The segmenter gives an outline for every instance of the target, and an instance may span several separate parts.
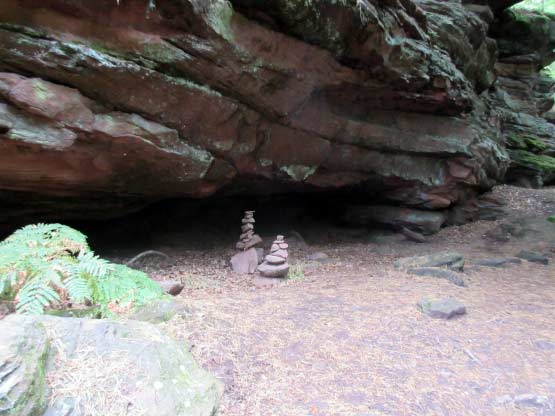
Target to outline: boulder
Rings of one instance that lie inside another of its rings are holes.
[[[168,297],[166,298],[150,302],[135,309],[127,318],[134,320],[147,322],[155,324],[166,322],[173,318],[174,316],[179,315],[184,316],[189,312],[189,308],[182,303],[174,299]]]
[[[349,206],[343,214],[343,219],[350,224],[359,225],[382,224],[388,225],[397,228],[408,228],[414,231],[425,234],[432,234],[437,233],[446,220],[445,213],[437,212],[380,205],[365,206],[363,205]]]
[[[22,318],[18,316],[12,315],[0,321],[0,414],[4,416],[28,416],[41,415],[47,407],[47,389],[46,380],[44,376],[51,342],[48,338],[44,325],[38,320]]]
[[[254,247],[249,249],[238,253],[233,256],[230,261],[232,269],[235,273],[242,274],[253,274],[256,270],[259,263],[259,259],[257,251]]]
[[[11,315],[0,322],[0,334],[7,334],[0,351],[11,372],[2,379],[2,414],[17,416],[33,415],[66,416],[78,416],[90,413],[91,408],[98,414],[121,414],[129,412],[166,416],[212,416],[216,414],[222,390],[219,384],[214,378],[199,367],[184,345],[169,338],[153,325],[144,322],[99,320]],[[49,401],[49,393],[53,399]],[[46,388],[48,380],[48,395]]]
[[[457,316],[466,314],[466,307],[459,302],[455,299],[451,298],[444,298],[446,299],[432,300],[421,300],[418,304],[419,309],[425,314],[431,317],[436,318],[445,319],[447,320]]]
[[[397,260],[394,264],[395,268],[402,270],[421,268],[436,268],[438,267],[450,269],[456,271],[462,271],[465,263],[464,257],[460,253],[445,251],[428,255],[402,258]]]

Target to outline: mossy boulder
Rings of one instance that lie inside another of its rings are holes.
[[[186,346],[168,337],[152,324],[135,321],[120,321],[14,315],[0,321],[0,368],[7,370],[7,375],[0,379],[0,416],[75,415],[88,414],[86,409],[95,409],[96,414],[144,414],[162,416],[215,416],[222,391],[220,383],[197,364]]]
[[[44,325],[39,321],[10,316],[0,322],[0,416],[29,416],[42,415],[47,406],[47,391],[45,375],[47,358],[50,348],[50,343]]]

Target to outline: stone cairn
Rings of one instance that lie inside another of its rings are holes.
[[[254,233],[254,226],[255,222],[254,215],[255,211],[246,211],[243,219],[242,220],[242,225],[241,229],[242,233],[240,236],[240,241],[236,245],[237,250],[243,250],[245,251],[261,243],[262,241],[261,237]]]
[[[287,276],[290,267],[287,262],[288,256],[288,245],[285,241],[283,236],[278,235],[271,247],[270,253],[265,258],[262,264],[258,267],[258,271],[262,276],[270,278],[282,278]]]
[[[259,256],[255,247],[255,246],[263,242],[262,241],[261,237],[254,233],[254,226],[255,222],[254,217],[254,211],[246,211],[242,223],[240,239],[236,246],[237,249],[241,251],[233,256],[230,261],[233,271],[240,274],[254,274],[259,263]]]

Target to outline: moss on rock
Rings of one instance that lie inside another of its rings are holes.
[[[541,139],[535,136],[524,134],[520,134],[512,133],[507,136],[507,144],[510,148],[517,149],[528,150],[534,152],[541,152],[547,149],[547,145],[541,141]]]
[[[555,173],[555,158],[550,156],[545,155],[541,155],[535,154],[525,150],[517,150],[511,152],[511,156],[514,163],[520,166],[540,171],[544,173]]]

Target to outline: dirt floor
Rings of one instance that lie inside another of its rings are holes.
[[[295,268],[292,278],[278,286],[262,289],[254,286],[252,276],[235,276],[228,267],[228,260],[234,251],[228,241],[203,250],[183,249],[168,236],[151,248],[163,250],[172,256],[172,265],[147,260],[141,266],[157,279],[181,279],[187,287],[178,298],[190,307],[190,313],[162,325],[167,332],[186,341],[199,361],[226,385],[220,412],[223,416],[387,415],[555,415],[555,268],[553,256],[555,245],[555,225],[547,221],[547,216],[555,213],[555,189],[527,190],[504,186],[496,189],[495,194],[506,199],[509,216],[500,220],[447,228],[423,244],[409,242],[402,235],[379,231],[334,228],[300,231],[307,244],[297,237],[289,239]],[[442,250],[458,251],[466,256],[465,280],[468,287],[458,287],[445,280],[414,276],[395,270],[392,264],[396,258],[419,254],[430,254]],[[447,321],[424,316],[415,306],[420,299],[453,296],[467,306],[467,315]],[[525,262],[500,268],[489,268],[472,265],[478,259],[515,255],[522,249],[532,249],[548,255],[551,260],[548,266]],[[507,241],[492,236],[499,225],[520,218],[526,219],[525,231]],[[322,263],[308,261],[308,254],[324,251],[330,258]]]

